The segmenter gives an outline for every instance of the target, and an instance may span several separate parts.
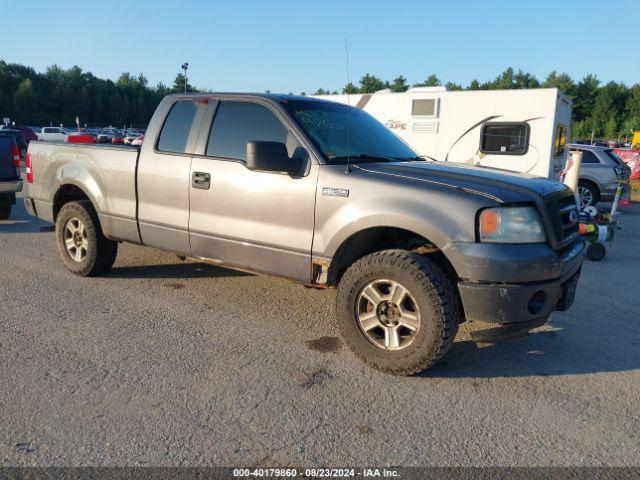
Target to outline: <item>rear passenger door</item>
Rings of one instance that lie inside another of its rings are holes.
[[[282,114],[269,103],[256,100],[224,100],[210,107],[211,121],[205,122],[191,166],[190,213],[189,225],[192,254],[243,268],[270,273],[302,281],[309,281],[311,274],[311,251],[314,223],[315,196],[318,167]],[[308,167],[305,175],[297,177],[281,173],[252,171],[245,167],[246,145],[248,141],[271,141],[285,143],[290,157],[306,159]]]
[[[165,119],[158,132],[149,132],[149,140],[154,139],[154,142],[143,143],[138,165],[137,183],[138,195],[138,218],[142,244],[185,254],[190,252],[188,227],[189,211],[190,165],[202,114],[206,108],[206,101],[190,99],[180,99],[174,103],[160,106],[166,110],[156,114]]]

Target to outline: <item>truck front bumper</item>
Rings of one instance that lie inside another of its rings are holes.
[[[500,253],[495,258],[485,255],[482,262],[474,268],[469,261],[466,266],[480,275],[490,269],[495,262],[500,270],[510,266],[511,275],[505,275],[503,282],[497,282],[490,275],[487,281],[478,276],[463,278],[458,284],[466,319],[470,320],[508,325],[523,322],[532,324],[541,323],[535,321],[547,319],[554,310],[567,310],[573,302],[580,273],[585,247],[582,239],[577,238],[573,244],[560,255],[545,245],[507,245],[509,251],[513,247],[532,247],[527,254],[527,248],[515,248],[520,253],[508,260],[504,253]],[[478,259],[482,250],[487,254],[499,251],[495,244],[485,249],[489,244],[467,244],[472,245],[477,254],[474,258]],[[508,278],[520,279],[514,281]]]

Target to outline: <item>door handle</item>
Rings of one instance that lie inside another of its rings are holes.
[[[199,189],[209,189],[210,185],[211,177],[209,173],[203,172],[193,172],[192,177],[192,187]]]

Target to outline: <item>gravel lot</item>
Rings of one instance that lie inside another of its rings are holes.
[[[639,323],[640,205],[634,205],[623,214],[623,228],[604,262],[585,264],[576,302],[570,311],[553,315],[550,323],[524,339],[480,348],[468,339],[469,325],[463,326],[450,353],[434,368],[414,378],[396,378],[368,368],[351,355],[339,338],[333,315],[334,292],[311,290],[284,280],[246,274],[202,264],[182,262],[172,254],[122,244],[115,268],[105,278],[77,279],[61,267],[51,233],[40,232],[41,223],[26,215],[20,199],[10,221],[0,221],[0,465],[205,465],[389,466],[410,465],[640,465],[640,327]]]

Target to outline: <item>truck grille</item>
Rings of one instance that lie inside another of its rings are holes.
[[[573,194],[569,193],[556,198],[545,201],[545,213],[550,225],[547,226],[551,228],[550,242],[553,250],[562,250],[569,246],[578,236],[578,219],[576,202]]]

